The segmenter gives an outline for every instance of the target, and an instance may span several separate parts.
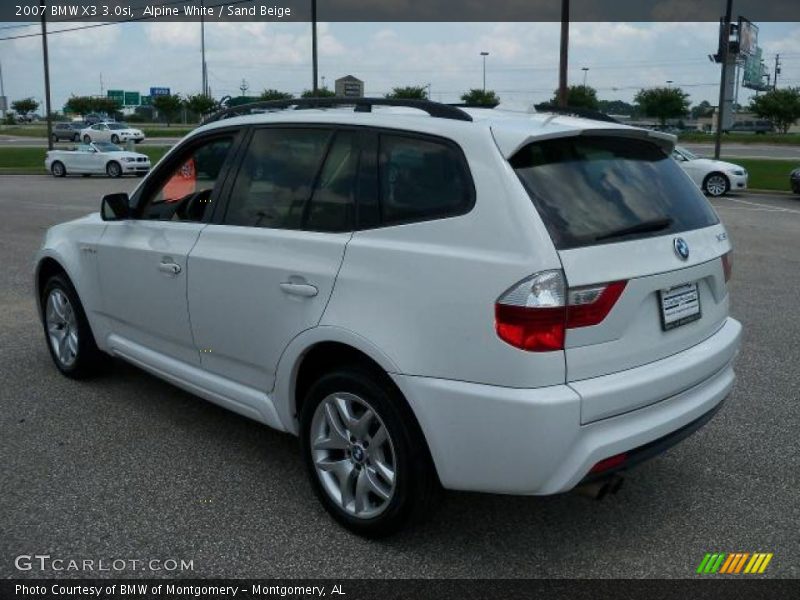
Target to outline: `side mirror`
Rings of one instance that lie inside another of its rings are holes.
[[[129,198],[127,193],[108,194],[102,198],[101,209],[101,216],[104,221],[109,221],[124,220],[130,218],[131,214],[129,203]]]

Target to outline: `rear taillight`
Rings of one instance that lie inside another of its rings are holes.
[[[626,282],[622,281],[568,289],[563,272],[559,270],[539,272],[520,282],[505,292],[495,303],[495,323],[498,336],[512,346],[529,351],[541,352],[563,349],[566,329],[596,325],[603,321],[615,304],[625,288]]]
[[[732,276],[733,261],[732,250],[721,256],[724,274],[725,283],[728,283]]]

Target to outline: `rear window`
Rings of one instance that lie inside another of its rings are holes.
[[[655,144],[648,141],[619,137],[579,136],[535,142],[524,147],[509,159],[541,216],[557,248],[564,249],[680,232],[706,227],[718,223],[718,218],[708,202],[676,163]]]

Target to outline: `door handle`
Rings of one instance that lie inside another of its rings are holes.
[[[318,289],[316,286],[306,283],[283,282],[279,284],[282,291],[288,294],[308,298],[316,296],[318,293]]]
[[[161,272],[169,274],[174,276],[178,275],[181,271],[181,266],[175,263],[165,262],[160,263],[158,268]]]

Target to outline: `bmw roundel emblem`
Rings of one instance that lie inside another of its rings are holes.
[[[690,252],[688,244],[683,238],[678,237],[673,240],[674,249],[677,255],[683,260],[688,260]]]

